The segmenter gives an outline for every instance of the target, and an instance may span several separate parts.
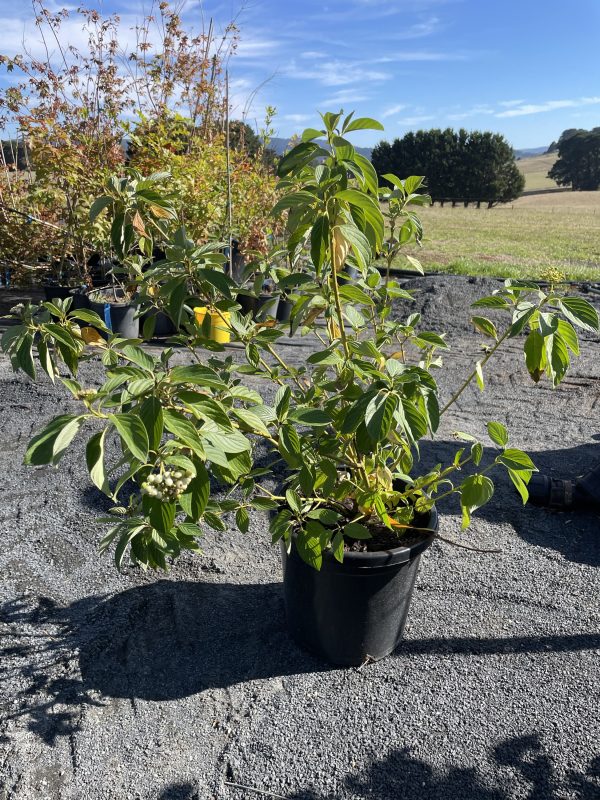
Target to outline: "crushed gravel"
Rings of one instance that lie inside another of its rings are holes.
[[[598,513],[560,514],[523,506],[503,475],[498,477],[496,494],[463,534],[456,505],[442,505],[441,534],[483,548],[501,548],[501,555],[471,553],[437,542],[424,557],[403,644],[391,658],[356,669],[335,669],[296,649],[284,625],[278,551],[269,545],[265,515],[254,514],[248,534],[207,534],[203,557],[184,556],[166,577],[130,568],[118,575],[109,558],[94,553],[103,529],[94,521],[106,503],[87,482],[80,439],[57,468],[24,468],[21,463],[27,439],[48,419],[73,405],[60,387],[14,375],[4,355],[0,359],[0,468],[2,476],[0,571],[0,800],[209,800],[250,800],[268,796],[299,800],[416,800],[589,800],[600,797],[600,534]],[[559,390],[531,383],[524,368],[520,341],[514,341],[486,368],[486,393],[469,389],[444,421],[437,439],[422,448],[425,464],[445,460],[458,447],[450,434],[458,428],[484,437],[486,419],[497,419],[508,426],[513,444],[528,451],[540,469],[556,476],[575,476],[600,459],[600,352],[598,336],[585,335],[580,358]],[[457,388],[482,344],[468,324],[469,302],[499,285],[491,280],[437,277],[408,281],[428,329],[449,331],[448,369],[439,375],[444,397]],[[290,358],[302,363],[315,343],[310,338],[285,347]],[[98,365],[87,366],[86,379],[100,381]]]

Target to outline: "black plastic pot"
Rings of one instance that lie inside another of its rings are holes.
[[[276,319],[281,322],[288,322],[290,318],[293,307],[293,303],[280,297],[276,315]]]
[[[140,320],[136,316],[137,310],[137,306],[130,302],[126,301],[121,302],[117,301],[106,302],[103,294],[93,290],[89,295],[90,306],[91,310],[97,313],[113,333],[125,339],[134,339],[139,337]]]
[[[280,295],[261,294],[257,300],[255,310],[255,320],[264,320],[269,317],[276,318],[280,299]]]
[[[153,337],[162,338],[175,335],[177,330],[169,316],[163,312],[159,311],[154,311],[143,314],[140,318],[140,324],[142,331],[146,321],[149,317],[154,316],[155,320],[153,333]]]
[[[284,591],[287,623],[292,636],[299,645],[335,665],[358,666],[368,659],[379,660],[394,651],[401,640],[417,575],[421,555],[432,543],[435,537],[431,534],[417,543],[384,551],[366,552],[347,552],[341,565],[330,552],[324,552],[321,570],[317,571],[302,560],[293,544],[289,556],[283,543],[281,548],[284,579]],[[434,507],[421,526],[437,531],[438,526],[437,513]]]
[[[45,284],[43,287],[46,301],[51,301],[55,299],[59,299],[63,300],[68,298],[72,298],[70,310],[82,309],[90,307],[87,295],[78,288],[56,285]]]
[[[269,317],[276,318],[280,297],[280,295],[262,294],[257,297],[239,294],[236,298],[241,307],[243,314],[252,313],[254,320],[263,320]]]

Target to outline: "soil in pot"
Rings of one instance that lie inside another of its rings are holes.
[[[137,306],[119,289],[113,291],[112,286],[103,289],[93,290],[89,293],[90,308],[100,316],[111,331],[122,338],[129,339],[139,338],[140,322],[137,312]]]
[[[292,636],[299,645],[335,665],[357,666],[368,660],[378,660],[390,654],[400,643],[406,622],[422,553],[432,544],[435,535],[408,531],[402,545],[384,550],[346,550],[342,565],[338,562],[330,551],[324,553],[321,570],[317,571],[302,560],[293,543],[289,555],[283,543],[281,548],[284,579],[284,591],[287,623]],[[429,514],[418,518],[415,525],[437,531],[438,523],[437,513],[434,507]]]

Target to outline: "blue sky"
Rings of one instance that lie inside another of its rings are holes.
[[[239,52],[230,62],[234,115],[239,116],[256,89],[260,87],[249,106],[248,123],[259,126],[263,108],[268,104],[277,107],[276,135],[287,136],[317,122],[316,110],[354,110],[362,116],[373,116],[385,123],[385,138],[391,139],[418,128],[450,126],[493,130],[503,133],[516,148],[546,145],[568,127],[588,128],[600,125],[600,61],[597,54],[600,37],[600,0],[545,0],[340,0],[285,2],[278,0],[248,0],[244,3],[188,0],[183,16],[192,27],[212,16],[222,26],[236,14],[242,37]],[[17,52],[23,31],[30,37],[27,21],[32,16],[27,3],[0,0],[0,53]],[[147,4],[134,0],[111,0],[95,6],[122,14],[124,30],[130,29]],[[372,145],[381,136],[364,132],[358,137],[357,144]]]

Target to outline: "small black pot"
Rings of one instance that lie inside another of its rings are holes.
[[[71,287],[47,284],[43,286],[46,301],[51,301],[55,299],[59,299],[63,300],[68,298],[72,298],[70,310],[76,310],[90,307],[89,301],[87,295],[81,291],[79,287]]]
[[[291,301],[283,299],[284,298],[280,297],[278,306],[276,316],[277,321],[284,322],[288,322],[290,319],[292,310],[294,305]]]
[[[276,318],[280,297],[280,295],[262,294],[257,297],[239,294],[236,298],[241,307],[243,314],[252,313],[254,320],[263,320],[270,316]]]
[[[125,339],[132,339],[139,338],[140,320],[136,317],[137,309],[136,305],[127,301],[112,301],[108,302],[97,291],[93,290],[89,295],[90,305],[91,310],[97,313],[113,333]]]
[[[255,320],[264,320],[269,317],[276,318],[280,299],[280,295],[260,294],[257,300],[255,311]]]
[[[153,315],[155,319],[153,337],[162,338],[172,336],[177,332],[177,330],[170,317],[163,312],[154,310],[141,315],[139,324],[140,324],[142,331],[146,320]]]
[[[301,646],[335,665],[358,666],[368,659],[379,660],[394,651],[401,640],[418,571],[420,556],[433,542],[435,536],[431,534],[420,541],[406,547],[399,547],[384,551],[364,552],[346,552],[341,565],[329,550],[324,552],[321,570],[317,571],[302,560],[293,544],[289,555],[283,542],[281,547],[287,624],[292,637]],[[420,525],[436,531],[439,527],[435,506]]]

